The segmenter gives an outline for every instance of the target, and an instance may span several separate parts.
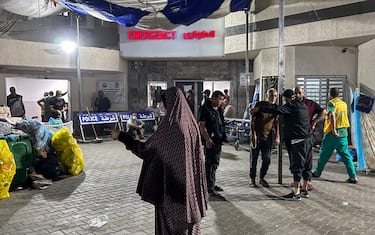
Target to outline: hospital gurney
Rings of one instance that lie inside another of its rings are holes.
[[[249,144],[250,140],[251,121],[248,119],[240,119],[232,118],[234,119],[226,118],[225,121],[226,123],[225,128],[227,139],[229,143],[233,144],[235,149],[237,150],[241,149],[239,145],[245,143]],[[250,149],[250,145],[249,148],[245,148],[245,150],[249,151]]]

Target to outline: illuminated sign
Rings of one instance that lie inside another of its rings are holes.
[[[190,40],[197,39],[199,40],[205,38],[214,38],[215,36],[215,32],[216,31],[212,30],[208,32],[207,31],[203,31],[199,32],[200,31],[187,32],[183,33],[183,39],[186,40]]]
[[[172,31],[154,30],[148,30],[150,31],[142,30],[129,30],[128,33],[128,40],[174,40],[175,38],[176,31]]]
[[[127,38],[129,41],[136,40],[175,40],[178,38],[177,31],[167,30],[169,31],[161,30],[128,30],[127,34]],[[185,40],[199,40],[207,38],[215,38],[215,34],[216,34],[215,30],[207,31],[198,31],[194,30],[196,31],[187,32],[183,32],[182,35],[182,39]]]
[[[154,29],[144,30],[137,28],[119,27],[120,47],[120,55],[125,58],[170,58],[203,57],[220,57],[224,56],[225,28],[225,23],[224,18],[219,18],[217,19],[203,19],[188,26],[179,26],[173,29]]]

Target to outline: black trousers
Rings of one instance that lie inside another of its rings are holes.
[[[250,177],[251,179],[255,179],[257,170],[257,164],[260,151],[262,155],[262,163],[260,171],[260,178],[264,178],[267,173],[270,163],[271,152],[272,144],[272,140],[270,137],[269,140],[260,140],[257,142],[257,146],[256,148],[251,150],[250,159],[250,165],[251,163],[250,170]]]
[[[314,137],[309,137],[305,139],[306,153],[307,157],[306,158],[305,166],[305,170],[309,172],[309,176],[307,180],[310,180],[311,182],[311,175],[312,165],[313,153]]]
[[[207,186],[208,190],[214,190],[214,187],[216,183],[216,171],[219,165],[222,146],[222,142],[216,142],[214,146],[211,148],[204,147],[205,160],[206,174]]]
[[[306,140],[296,143],[292,144],[290,140],[285,143],[287,149],[290,161],[290,170],[293,175],[293,178],[294,182],[300,182],[301,178],[303,178],[303,180],[311,180],[311,168],[312,160],[307,158],[306,147]]]

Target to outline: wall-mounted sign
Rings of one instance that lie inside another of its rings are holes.
[[[240,87],[247,86],[249,85],[248,80],[247,74],[245,73],[240,73],[240,80],[239,78],[240,82],[240,86],[242,86]]]
[[[123,83],[124,82],[115,80],[113,81],[105,80],[107,81],[98,81],[97,85],[99,91],[103,91],[104,95],[109,99],[112,104],[115,104],[124,103],[124,90]]]
[[[133,28],[120,27],[120,52],[122,57],[131,58],[151,58],[202,57],[220,57],[224,56],[224,18],[219,19],[203,19],[189,26],[180,26],[172,30],[141,30]]]

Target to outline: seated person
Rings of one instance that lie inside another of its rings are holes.
[[[145,123],[137,118],[137,115],[134,111],[131,116],[127,122],[127,132],[131,135],[135,136],[135,138],[145,139],[144,138],[144,127]]]

